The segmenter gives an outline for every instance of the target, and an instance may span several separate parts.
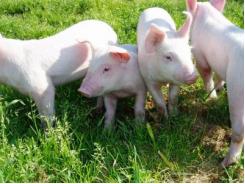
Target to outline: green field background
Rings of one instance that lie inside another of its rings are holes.
[[[179,98],[179,114],[171,117],[167,120],[156,121],[156,109],[151,106],[152,100],[148,95],[147,102],[147,119],[145,124],[139,124],[134,121],[133,109],[134,99],[128,98],[120,101],[117,112],[116,129],[111,132],[103,132],[103,114],[95,114],[94,109],[97,99],[86,99],[77,92],[81,80],[56,88],[56,105],[57,127],[45,133],[39,128],[40,122],[35,104],[30,98],[22,95],[8,86],[0,85],[0,182],[243,182],[244,158],[242,157],[238,163],[226,169],[222,169],[218,166],[229,149],[230,133],[230,125],[226,90],[222,91],[217,100],[206,100],[207,94],[203,88],[203,82],[199,79],[196,84],[189,86],[182,86]],[[181,12],[185,10],[185,0],[34,0],[0,0],[0,32],[4,37],[19,39],[38,39],[52,35],[80,21],[88,19],[97,19],[105,21],[113,27],[117,33],[120,43],[136,43],[136,27],[140,13],[145,9],[151,7],[160,7],[166,9],[171,15],[179,28],[183,23],[186,16]],[[244,2],[240,0],[228,0],[224,13],[226,17],[239,27],[244,28]],[[167,88],[163,86],[162,90],[166,99]]]

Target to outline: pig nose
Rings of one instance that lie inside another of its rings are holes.
[[[186,79],[186,83],[188,84],[192,84],[196,82],[197,78],[197,76],[196,72],[193,72],[193,73],[187,76]]]
[[[78,90],[81,94],[82,95],[88,98],[92,97],[90,93],[86,88],[82,87],[81,86]]]

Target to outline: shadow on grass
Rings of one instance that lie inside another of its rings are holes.
[[[165,181],[186,182],[190,181],[209,182],[227,181],[230,177],[224,170],[220,170],[218,166],[224,155],[224,148],[227,149],[230,135],[228,106],[225,92],[224,91],[216,101],[203,101],[205,94],[205,90],[199,89],[194,91],[190,88],[181,90],[181,94],[179,98],[179,114],[171,117],[167,120],[163,120],[156,122],[149,114],[146,121],[149,127],[144,124],[139,124],[132,120],[134,117],[133,107],[134,99],[124,100],[119,101],[119,105],[117,113],[116,129],[111,132],[103,132],[103,114],[92,114],[97,99],[87,99],[81,96],[76,90],[81,82],[77,82],[57,88],[56,101],[56,110],[59,123],[57,128],[62,130],[61,136],[66,142],[70,150],[75,150],[78,154],[77,158],[82,167],[81,171],[86,172],[85,166],[96,167],[102,163],[103,169],[98,173],[96,178],[91,179],[93,173],[83,175],[83,179],[77,174],[78,181],[90,181],[94,182],[107,181],[118,181],[119,176],[121,182]],[[16,140],[32,137],[45,148],[45,141],[50,141],[37,135],[38,129],[35,124],[41,122],[36,118],[37,112],[34,104],[31,100],[20,95],[16,96],[15,91],[10,91],[2,103],[9,104],[13,96],[23,102],[17,102],[4,109],[7,122],[5,126],[5,131],[7,135],[9,144],[15,144]],[[229,173],[239,173],[241,164],[230,169]],[[244,180],[240,175],[234,174],[232,178],[234,182]],[[147,111],[156,114],[156,110],[153,108]],[[62,149],[59,144],[59,139],[57,138],[58,149]],[[59,130],[57,130],[57,135],[53,136],[59,137]],[[154,173],[162,173],[155,176]],[[70,137],[66,141],[65,137]],[[32,120],[36,120],[34,124]]]

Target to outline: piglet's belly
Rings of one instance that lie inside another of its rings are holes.
[[[119,90],[121,91],[116,91],[109,93],[112,95],[118,98],[123,98],[135,95],[133,92],[128,91],[124,90]]]

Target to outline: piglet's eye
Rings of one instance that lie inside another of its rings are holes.
[[[109,71],[111,69],[109,67],[105,67],[103,71],[104,73]]]
[[[165,56],[165,59],[169,61],[172,61],[172,57],[168,55],[169,56]]]

